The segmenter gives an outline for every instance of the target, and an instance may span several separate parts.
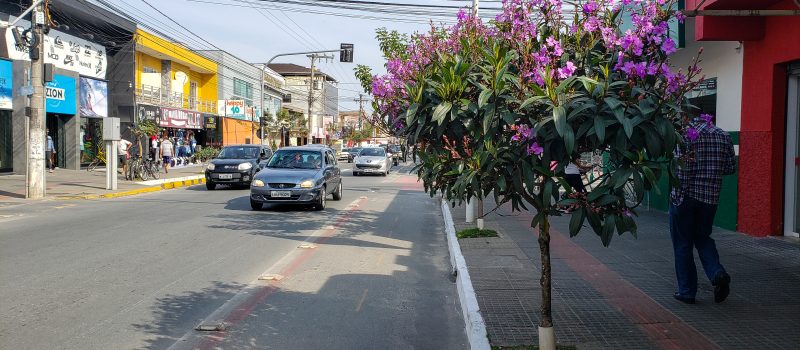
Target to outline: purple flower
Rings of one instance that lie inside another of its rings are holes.
[[[661,47],[662,51],[668,55],[672,54],[672,53],[676,52],[676,46],[674,41],[670,38],[665,38]]]
[[[560,79],[565,79],[571,77],[574,73],[576,69],[576,66],[570,61],[568,61],[565,66],[559,69],[558,70],[558,74]]]
[[[694,141],[695,140],[699,137],[699,133],[695,128],[689,127],[688,127],[686,131],[686,136],[690,141]]]
[[[459,22],[463,22],[467,20],[468,18],[468,16],[465,10],[463,8],[459,10],[457,14],[457,18]]]
[[[531,154],[539,156],[543,153],[543,149],[537,142],[533,142],[528,148],[527,151],[528,155],[532,155]]]
[[[684,23],[686,16],[680,11],[675,11],[675,15],[674,16],[680,23]]]
[[[600,27],[601,23],[599,19],[594,16],[592,16],[587,18],[587,19],[584,23],[584,29],[589,32],[592,32],[596,30]]]
[[[598,5],[594,0],[590,0],[590,1],[583,5],[583,12],[587,14],[593,13],[594,12],[598,9]]]
[[[707,124],[712,124],[713,118],[713,116],[712,115],[703,113],[704,114],[700,114],[700,118],[704,120]]]

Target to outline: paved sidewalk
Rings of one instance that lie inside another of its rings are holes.
[[[187,177],[196,177],[202,174],[204,168],[200,164],[170,169],[168,175],[161,171],[159,180],[143,181],[126,181],[122,175],[118,173],[118,189],[114,191],[106,190],[106,175],[105,168],[99,168],[93,171],[57,169],[52,173],[46,173],[47,198],[70,198],[88,196],[107,195],[111,193],[122,193],[136,190]],[[8,202],[25,201],[25,174],[0,174],[0,201]]]
[[[714,304],[712,286],[701,277],[697,305],[687,305],[672,299],[676,286],[666,213],[643,210],[637,220],[639,227],[638,240],[627,234],[615,237],[606,249],[590,229],[584,228],[577,237],[570,239],[568,233],[569,216],[554,218],[551,246],[553,273],[553,315],[558,343],[587,349],[800,349],[800,242],[775,238],[752,238],[739,233],[717,229],[714,234],[723,264],[732,276],[731,295],[724,303]],[[539,254],[537,236],[530,227],[531,213],[511,213],[509,205],[486,217],[486,228],[496,229],[501,237],[464,239],[458,240],[466,259],[491,344],[497,346],[538,344],[537,329],[540,300],[539,275]],[[451,208],[457,231],[472,226],[464,223],[464,208]],[[485,206],[487,212],[495,206],[490,199]],[[698,261],[698,277],[704,275]]]

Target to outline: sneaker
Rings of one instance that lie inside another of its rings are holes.
[[[695,298],[693,297],[686,296],[682,295],[677,292],[675,293],[674,293],[673,297],[677,300],[687,304],[695,304]]]
[[[719,272],[715,277],[711,284],[714,286],[714,299],[716,303],[720,303],[724,301],[728,296],[730,292],[730,283],[731,277],[725,272]]]

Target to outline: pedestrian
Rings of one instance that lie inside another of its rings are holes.
[[[149,151],[150,157],[153,162],[157,162],[158,158],[158,151],[159,145],[157,136],[153,135],[150,140],[150,146]]]
[[[55,157],[56,151],[52,137],[50,136],[49,129],[46,129],[46,157],[47,163],[46,165],[50,173],[53,173],[55,168]]]
[[[570,185],[575,192],[585,193],[586,191],[582,176],[582,172],[588,171],[592,167],[584,165],[581,161],[580,158],[576,156],[565,168],[565,178],[566,182]]]
[[[173,144],[167,136],[161,141],[161,152],[164,170],[165,170],[165,173],[168,173],[168,169],[170,165],[171,160],[175,153],[175,150]]]
[[[730,292],[730,276],[721,264],[714,240],[710,236],[719,198],[723,175],[733,174],[736,169],[735,154],[730,135],[712,124],[710,115],[703,114],[690,122],[686,141],[675,150],[675,156],[683,161],[676,174],[681,185],[672,189],[669,213],[670,232],[673,244],[678,291],[674,293],[674,298],[688,304],[694,304],[697,290],[697,270],[694,262],[693,249],[697,249],[704,271],[714,288],[714,301],[719,303],[725,300]]]
[[[133,180],[128,175],[128,160],[130,157],[129,150],[133,143],[125,139],[120,139],[118,146],[118,159],[122,167],[123,174],[124,174],[126,179]]]

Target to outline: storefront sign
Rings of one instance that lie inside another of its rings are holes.
[[[12,62],[5,60],[0,60],[0,109],[12,109],[12,102],[13,94],[12,85],[13,87],[12,76],[13,72],[12,67]]]
[[[81,75],[102,79],[106,79],[107,58],[104,46],[51,29],[44,39],[44,63],[52,63],[57,67],[77,72]],[[23,46],[17,46],[11,28],[6,28],[5,33],[5,39],[9,59],[30,61],[28,48]],[[30,22],[21,19],[16,25],[21,31],[30,27]],[[12,15],[11,20],[15,19]]]
[[[200,112],[181,109],[161,107],[161,117],[159,121],[159,126],[164,127],[175,128],[198,129],[202,129],[203,127],[201,115]]]
[[[213,115],[205,114],[203,114],[203,117],[205,129],[216,129],[217,127],[217,117]]]
[[[85,77],[80,77],[79,81],[80,85],[80,117],[99,118],[103,118],[108,117],[108,95],[107,82],[102,80],[98,80]]]
[[[76,80],[71,77],[56,74],[53,81],[47,83],[45,87],[45,94],[46,100],[45,109],[47,113],[56,113],[73,115],[76,114]]]
[[[245,119],[245,100],[225,100],[225,116],[230,118],[241,119]]]
[[[149,105],[139,104],[137,107],[137,121],[148,120],[148,119],[157,121],[161,119],[161,107],[158,107]]]

